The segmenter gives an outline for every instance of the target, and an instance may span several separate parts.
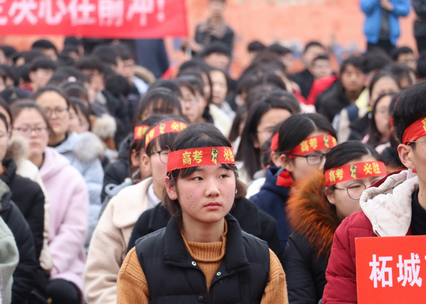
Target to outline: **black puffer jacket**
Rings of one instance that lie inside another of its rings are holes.
[[[263,211],[259,210],[255,204],[251,201],[243,198],[241,199],[236,199],[233,207],[230,212],[238,221],[243,231],[251,234],[267,242],[269,247],[282,262],[283,253],[280,244],[278,233],[277,225],[274,219]],[[143,236],[162,228],[166,227],[170,217],[169,213],[160,203],[155,207],[146,211],[140,216],[133,229],[131,237],[129,241],[128,251],[134,247],[136,240]]]
[[[108,166],[105,171],[103,182],[101,197],[101,202],[103,203],[106,196],[105,187],[110,184],[118,185],[122,184],[127,177],[129,177],[129,165],[128,160],[130,147],[133,140],[133,132],[124,139],[120,146],[117,160],[109,165]]]
[[[0,181],[0,215],[9,228],[12,232],[15,238],[19,253],[19,262],[13,275],[12,298],[12,303],[21,304],[26,304],[29,297],[36,284],[36,282],[34,274],[37,268],[38,262],[36,258],[35,248],[30,228],[18,208],[11,200],[12,195],[7,185],[2,181]]]
[[[35,273],[36,283],[35,289],[32,296],[35,296],[34,292],[45,299],[47,295],[46,293],[47,279],[45,272],[39,262],[41,252],[43,245],[44,217],[44,208],[45,198],[42,190],[38,184],[31,180],[16,174],[17,166],[14,160],[10,159],[11,160],[3,160],[2,164],[6,169],[4,173],[0,176],[0,180],[7,184],[11,192],[11,199],[19,209],[29,226],[33,238],[36,257],[38,262],[37,269]],[[31,299],[29,303],[34,303]]]
[[[346,95],[341,81],[336,81],[330,88],[323,93],[317,97],[315,104],[316,109],[318,113],[324,115],[331,123],[336,115],[344,108],[350,104],[350,102]]]

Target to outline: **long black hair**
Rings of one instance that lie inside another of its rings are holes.
[[[375,117],[377,114],[376,112],[378,103],[385,97],[389,96],[393,98],[396,94],[392,93],[384,93],[386,94],[381,94],[374,102],[374,104],[372,110],[372,117],[369,121],[369,129],[368,133],[369,137],[367,142],[368,144],[373,146],[374,147],[378,146],[381,142],[382,136],[379,132],[376,124]],[[387,112],[389,113],[389,108]]]

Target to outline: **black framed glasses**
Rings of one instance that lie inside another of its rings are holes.
[[[364,183],[360,182],[355,182],[350,184],[345,188],[340,188],[334,187],[335,190],[346,190],[349,197],[354,200],[359,200],[363,192],[367,187]]]
[[[164,164],[167,164],[168,159],[168,155],[170,151],[168,150],[160,150],[162,151],[158,151],[152,152],[152,153],[148,155],[150,157],[155,154],[158,154],[161,162]]]
[[[311,165],[317,165],[321,164],[321,163],[326,155],[327,154],[319,153],[312,153],[307,155],[303,155],[286,153],[286,155],[290,156],[301,157],[305,158],[308,164]]]

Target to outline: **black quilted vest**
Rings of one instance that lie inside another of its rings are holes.
[[[229,214],[225,217],[228,227],[226,246],[226,252],[222,262],[212,282],[208,294],[205,276],[189,253],[187,252],[177,224],[174,220],[170,219],[166,227],[141,238],[136,241],[136,250],[139,261],[147,279],[150,296],[150,303],[157,304],[190,304],[194,303],[229,304],[239,304],[260,303],[269,277],[270,259],[268,246],[266,242],[242,231],[236,219]]]

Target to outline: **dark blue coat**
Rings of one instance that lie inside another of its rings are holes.
[[[291,232],[286,217],[285,207],[289,194],[289,188],[281,186],[277,186],[277,178],[284,169],[275,167],[269,167],[266,172],[266,180],[260,191],[255,195],[250,198],[261,210],[269,214],[276,220],[278,227],[278,232],[282,249],[285,250],[288,238]]]

